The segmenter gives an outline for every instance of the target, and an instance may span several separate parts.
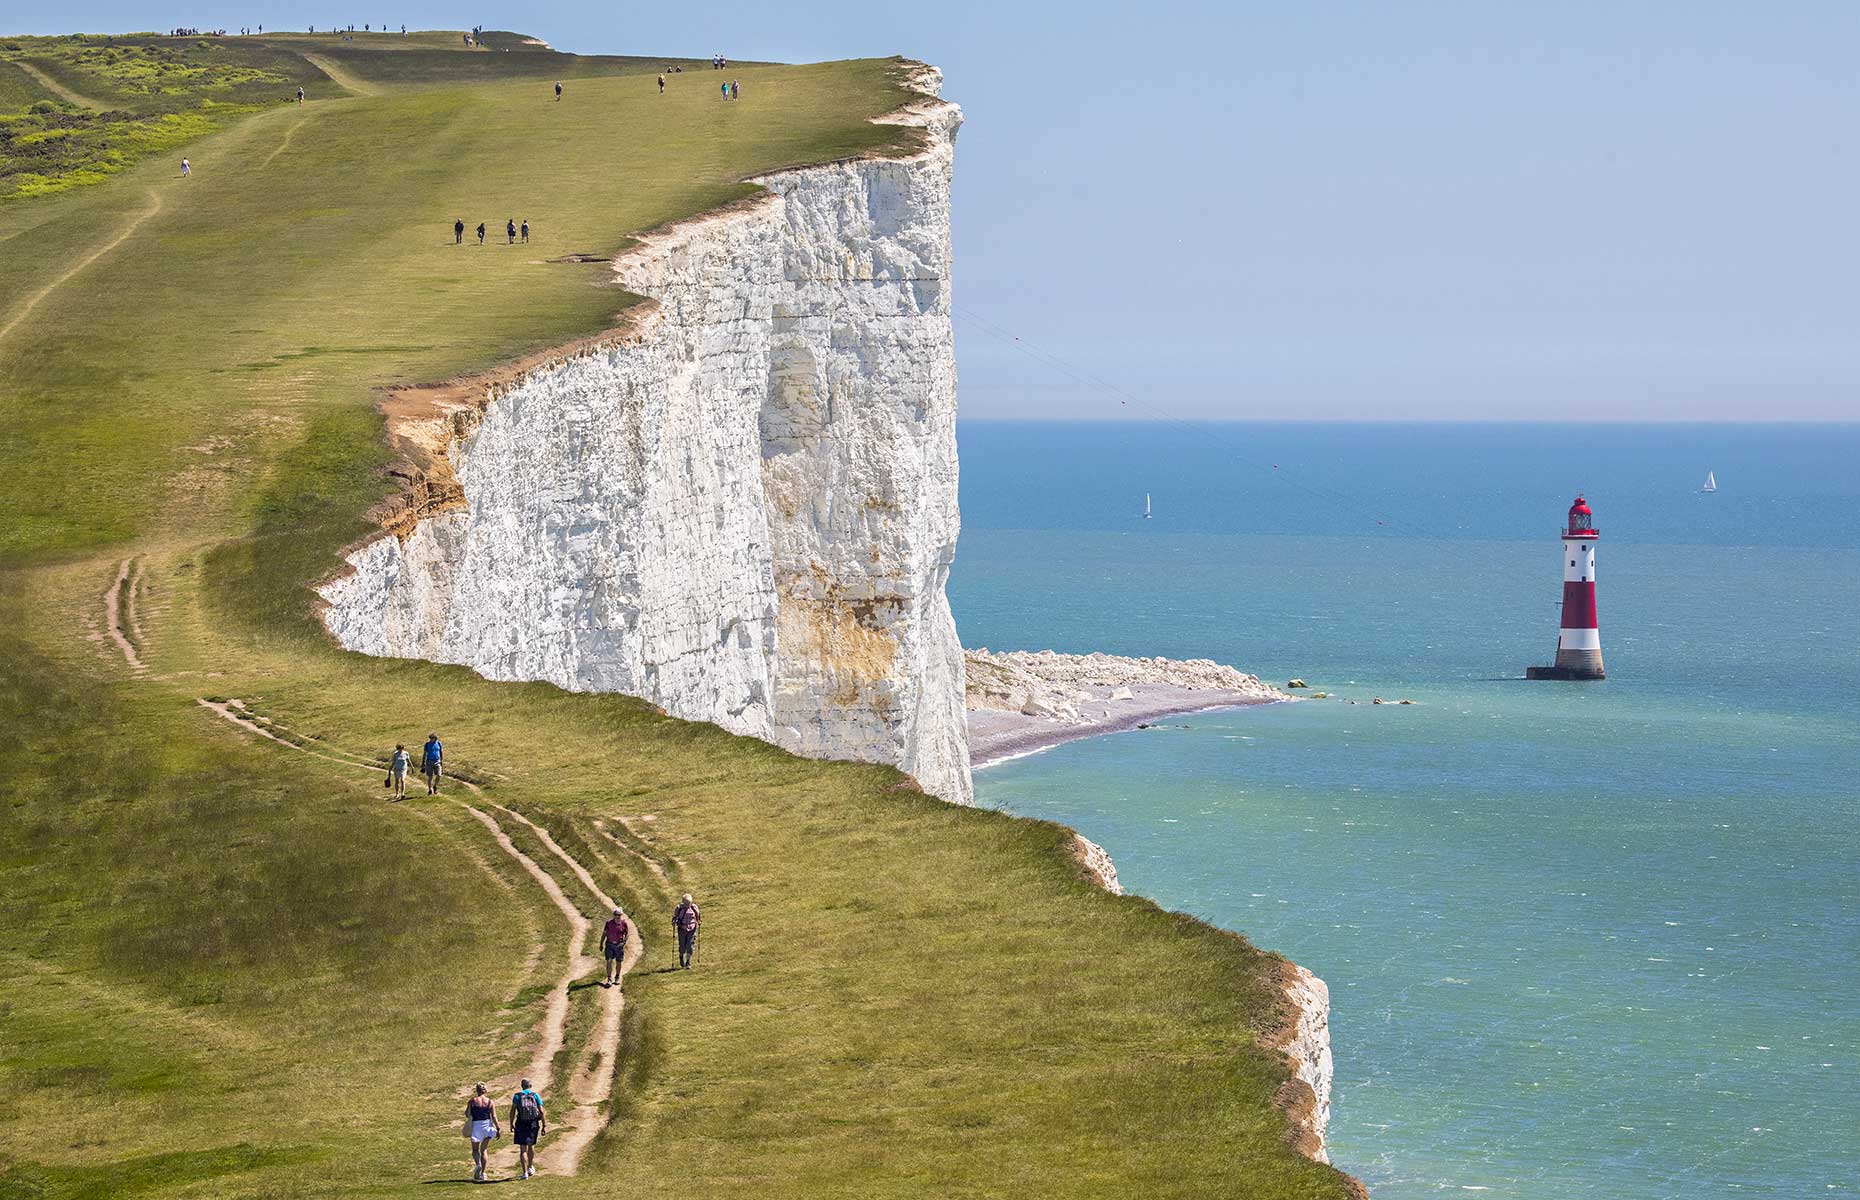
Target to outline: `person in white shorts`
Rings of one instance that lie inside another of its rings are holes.
[[[486,1158],[490,1142],[501,1134],[493,1102],[487,1093],[486,1085],[481,1082],[474,1085],[474,1093],[468,1101],[465,1124],[465,1135],[471,1142],[474,1165],[473,1182],[485,1182],[487,1166]]]

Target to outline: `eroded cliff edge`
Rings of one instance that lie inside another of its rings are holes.
[[[955,368],[950,318],[950,182],[959,108],[936,97],[941,77],[926,67],[912,79],[923,99],[886,119],[923,131],[917,152],[785,171],[758,178],[764,195],[649,236],[615,263],[619,282],[650,300],[629,313],[627,328],[484,379],[389,400],[390,434],[411,462],[407,503],[321,587],[325,623],[342,645],[361,652],[465,664],[488,677],[639,696],[675,715],[767,740],[799,754],[895,764],[944,799],[971,800],[961,652],[944,590],[958,535]]]
[[[1334,1067],[1329,1030],[1330,1016],[1329,990],[1324,981],[1300,965],[1283,959],[1278,966],[1277,983],[1287,1003],[1286,1018],[1262,1040],[1286,1057],[1290,1073],[1274,1100],[1288,1118],[1291,1143],[1304,1156],[1323,1163],[1330,1163],[1326,1138],[1330,1119]],[[1098,844],[1073,830],[1072,856],[1091,883],[1114,895],[1125,895],[1111,856]],[[1358,1180],[1350,1180],[1357,1194],[1366,1198],[1368,1193]]]

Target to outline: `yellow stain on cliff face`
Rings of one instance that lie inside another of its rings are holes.
[[[826,686],[822,689],[828,701],[845,708],[868,702],[881,709],[889,703],[888,693],[867,696],[868,685],[881,681],[890,675],[900,648],[889,627],[902,603],[894,597],[848,601],[831,588],[825,596],[801,594],[791,588],[782,588],[777,614],[777,638],[790,655],[807,659]]]

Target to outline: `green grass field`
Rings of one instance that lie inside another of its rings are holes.
[[[446,378],[604,329],[632,300],[575,255],[610,256],[632,233],[748,195],[747,174],[902,145],[903,131],[869,122],[901,101],[895,61],[738,66],[744,101],[717,102],[713,74],[692,63],[661,97],[652,78],[669,61],[565,57],[502,34],[467,52],[454,32],[410,37],[226,39],[214,62],[308,81],[309,104],[250,100],[212,71],[136,101],[136,71],[87,67],[96,40],[0,39],[0,109],[47,100],[25,59],[71,94],[127,105],[131,123],[205,114],[184,141],[126,150],[94,186],[61,186],[0,201],[0,866],[0,1151],[0,1197],[435,1195],[468,1177],[456,1119],[474,1079],[504,1091],[537,1051],[571,939],[562,913],[459,799],[479,805],[597,923],[602,906],[552,843],[640,919],[649,945],[627,984],[614,1090],[576,1176],[537,1179],[551,1194],[875,1196],[1346,1196],[1350,1181],[1293,1153],[1275,1097],[1286,1068],[1257,1038],[1284,1017],[1271,959],[1232,935],[1088,885],[1066,853],[1066,830],[928,800],[891,769],[811,762],[616,698],[486,681],[459,669],[337,651],[313,619],[308,584],[329,571],[387,489],[377,388]],[[483,788],[388,805],[373,760],[441,729],[455,768]],[[601,988],[571,989],[554,1073],[562,1081],[603,1066]],[[667,913],[687,888],[706,903],[701,969],[673,971]],[[532,222],[531,245],[451,245],[453,219]],[[256,737],[201,705],[238,699],[280,739]],[[120,630],[139,672],[112,638],[104,599],[128,562]]]

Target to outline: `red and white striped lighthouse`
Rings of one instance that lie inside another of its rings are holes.
[[[1570,508],[1562,537],[1564,576],[1561,623],[1554,667],[1529,667],[1527,679],[1590,680],[1605,678],[1597,621],[1595,549],[1600,533],[1594,526],[1592,511],[1580,494]]]

